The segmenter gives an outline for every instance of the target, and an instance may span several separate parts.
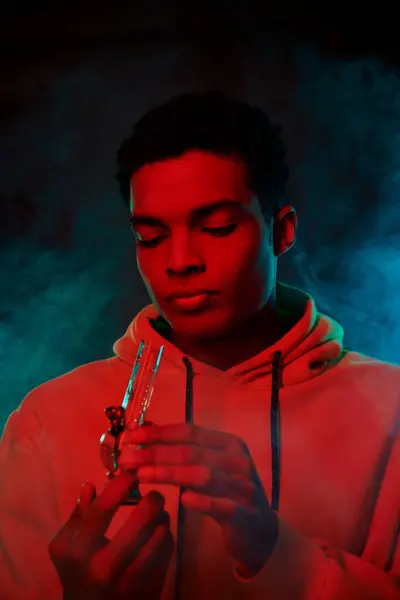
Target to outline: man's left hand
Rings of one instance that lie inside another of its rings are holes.
[[[245,577],[255,576],[265,564],[275,545],[278,535],[278,517],[271,508],[247,446],[243,440],[234,435],[191,425],[175,425],[157,426],[153,424],[130,431],[125,439],[119,462],[120,467],[127,470],[136,470],[140,483],[172,484],[183,487],[182,502],[185,507],[196,510],[215,519],[221,526],[225,550],[240,564],[239,574]]]

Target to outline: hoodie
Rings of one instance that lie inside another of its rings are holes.
[[[400,599],[400,478],[399,416],[400,412],[400,367],[343,350],[343,328],[332,319],[319,313],[311,296],[279,282],[277,298],[279,308],[297,315],[296,324],[280,341],[245,362],[223,371],[185,355],[164,337],[161,318],[153,304],[145,307],[134,319],[123,336],[114,345],[114,357],[84,365],[31,391],[8,419],[2,438],[0,457],[0,597],[6,599],[62,599],[62,588],[47,552],[49,542],[70,515],[84,481],[90,480],[100,492],[106,484],[106,473],[99,456],[99,439],[109,426],[103,410],[108,406],[121,404],[141,340],[165,346],[147,418],[158,425],[185,422],[234,434],[245,440],[265,490],[279,521],[279,535],[274,549],[263,569],[253,579],[240,578],[234,562],[222,546],[220,527],[210,518],[182,508],[177,487],[164,485],[141,485],[143,495],[154,488],[164,495],[176,544],[161,600],[334,600]],[[106,534],[111,539],[123,525],[133,508],[121,505]]]

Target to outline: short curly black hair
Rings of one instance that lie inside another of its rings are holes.
[[[239,156],[247,166],[249,176],[248,185],[258,197],[264,217],[271,217],[275,209],[281,205],[285,192],[285,185],[288,179],[288,168],[285,162],[286,155],[285,146],[280,134],[282,127],[272,123],[266,114],[260,109],[216,91],[186,93],[173,98],[165,103],[150,110],[134,125],[131,135],[122,144],[117,153],[117,162],[118,170],[115,176],[120,185],[120,192],[127,206],[130,202],[130,179],[135,172],[145,165],[180,156],[190,150],[203,150],[218,154]]]

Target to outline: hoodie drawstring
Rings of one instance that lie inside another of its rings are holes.
[[[281,385],[281,364],[282,352],[276,351],[273,356],[272,375],[271,408],[271,437],[272,459],[272,483],[271,508],[277,511],[279,507],[280,485],[280,419],[279,392]],[[177,556],[175,578],[175,585],[174,600],[180,600],[181,590],[180,586],[181,578],[185,509],[181,501],[181,497],[186,489],[181,486],[179,496],[178,516],[177,525]],[[193,368],[191,362],[186,356],[182,358],[186,368],[185,424],[193,424]]]
[[[175,585],[174,600],[180,600],[181,592],[180,586],[182,565],[183,539],[185,515],[185,509],[181,502],[181,498],[186,488],[182,487],[181,486],[179,494],[178,516],[177,523],[177,553],[175,577]],[[186,384],[185,407],[185,424],[193,424],[193,368],[191,363],[187,357],[182,358],[186,368]]]
[[[271,504],[271,509],[277,511],[279,507],[280,489],[280,433],[281,435],[280,418],[279,391],[281,386],[281,364],[282,352],[276,351],[273,356],[272,375],[271,406],[270,422],[271,428],[271,445],[272,467],[272,481]]]

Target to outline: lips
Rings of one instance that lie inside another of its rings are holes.
[[[206,294],[206,295],[210,295],[214,293],[213,291],[202,289],[196,289],[194,290],[178,291],[170,294],[167,298],[168,301],[184,298],[190,298]]]
[[[185,312],[189,312],[198,310],[206,307],[210,303],[211,293],[201,293],[195,295],[183,297],[182,296],[173,298],[171,301],[176,308],[181,311]]]

